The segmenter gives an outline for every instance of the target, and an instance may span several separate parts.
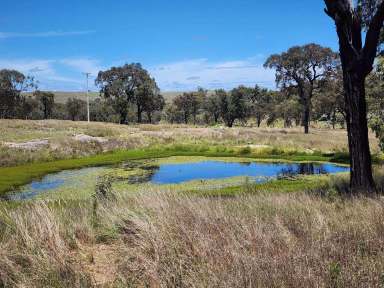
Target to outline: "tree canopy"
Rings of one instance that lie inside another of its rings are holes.
[[[142,114],[147,109],[153,109],[153,98],[161,100],[158,95],[159,94],[159,90],[155,81],[149,74],[139,63],[133,63],[131,64],[127,64],[121,67],[113,67],[108,70],[99,72],[95,82],[100,88],[100,93],[106,98],[112,98],[115,102],[114,106],[117,112],[120,116],[120,123],[125,124],[127,123],[127,115],[130,104],[136,105],[137,122],[142,122]]]
[[[314,43],[301,46],[294,46],[287,51],[280,54],[271,55],[266,61],[264,66],[268,68],[275,69],[276,73],[276,84],[283,89],[287,87],[297,87],[298,93],[303,109],[302,117],[303,115],[302,123],[305,128],[305,133],[309,133],[310,110],[312,97],[314,90],[319,88],[324,79],[331,76],[337,68],[338,62],[338,55],[329,48],[323,47]]]

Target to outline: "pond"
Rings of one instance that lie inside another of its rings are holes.
[[[34,181],[27,185],[21,187],[16,191],[9,193],[2,197],[6,200],[26,200],[34,198],[41,194],[53,192],[62,194],[70,192],[80,193],[88,192],[89,193],[93,192],[96,185],[97,178],[104,173],[106,167],[87,167],[82,169],[72,170],[67,170],[56,173],[46,175],[42,179]]]
[[[241,176],[246,176],[259,183],[283,177],[290,177],[298,175],[332,174],[342,172],[348,172],[350,168],[329,163],[285,163],[263,162],[233,162],[214,160],[205,160],[197,162],[169,163],[154,165],[149,174],[147,181],[154,184],[177,184],[194,180],[199,180],[222,179]],[[108,172],[114,171],[112,167],[90,167],[77,170],[70,170],[48,175],[39,180],[34,181],[29,184],[22,187],[17,191],[4,195],[5,200],[23,200],[35,198],[41,194],[50,193],[54,192],[56,196],[61,196],[65,193],[92,193],[96,185],[97,178]]]
[[[152,175],[151,182],[158,184],[176,184],[193,180],[198,180],[219,179],[240,176],[246,176],[256,178],[258,182],[265,181],[271,178],[299,175],[330,174],[349,171],[348,167],[341,166],[328,163],[324,164],[312,163],[276,163],[254,162],[235,162],[213,161],[202,161],[202,162],[167,164],[160,165],[158,170]]]

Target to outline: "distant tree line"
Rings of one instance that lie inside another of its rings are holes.
[[[133,123],[156,123],[160,121],[199,125],[225,125],[229,127],[236,125],[244,125],[252,120],[259,127],[264,121],[267,126],[273,126],[279,121],[283,122],[284,127],[299,126],[303,124],[303,113],[310,112],[314,121],[328,121],[334,126],[343,125],[344,121],[342,94],[339,81],[334,75],[322,75],[327,78],[327,82],[322,78],[322,84],[313,89],[310,96],[311,102],[301,100],[306,96],[301,95],[300,87],[293,85],[287,85],[287,79],[279,90],[271,90],[257,86],[251,87],[240,86],[228,91],[221,89],[210,91],[200,88],[195,91],[185,92],[166,102],[159,89],[156,82],[140,64],[134,63],[99,72],[95,82],[100,89],[100,96],[90,102],[90,117],[92,121],[105,122],[112,122],[124,124]],[[34,79],[14,70],[0,70],[0,118],[43,119],[61,119],[77,121],[87,120],[86,102],[78,98],[68,98],[65,104],[57,102],[54,93],[38,90]],[[304,103],[310,107],[303,107]],[[311,121],[307,115],[307,122]]]
[[[100,90],[100,96],[90,102],[90,117],[92,121],[122,123],[156,123],[160,121],[199,125],[225,125],[229,127],[251,123],[259,127],[262,123],[269,126],[273,126],[279,123],[285,127],[302,126],[307,134],[311,121],[329,123],[333,128],[345,126],[346,115],[342,84],[342,75],[337,55],[331,50],[315,44],[294,47],[279,55],[273,55],[267,59],[265,66],[275,69],[278,90],[271,90],[257,85],[253,87],[240,86],[228,91],[221,89],[210,91],[200,88],[195,91],[185,92],[166,102],[159,89],[156,82],[140,64],[135,63],[100,71],[95,81]],[[87,119],[86,101],[76,98],[70,98],[64,103],[56,102],[54,93],[38,90],[34,79],[14,70],[0,70],[0,118],[43,119],[60,119],[82,121]],[[377,69],[368,80],[370,120],[371,126],[384,139],[382,120],[383,103],[380,99],[383,84],[383,66],[380,61]]]

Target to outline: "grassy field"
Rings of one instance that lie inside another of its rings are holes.
[[[85,197],[66,197],[65,193],[18,203],[0,201],[0,287],[381,287],[384,283],[384,232],[384,198],[348,197],[342,194],[348,187],[348,175],[334,176],[305,176],[290,180],[278,180],[263,184],[252,184],[245,177],[174,185],[127,184],[123,181],[106,187],[104,193],[95,188],[79,192]],[[127,126],[110,124],[61,121],[1,121],[0,132],[2,142],[19,143],[48,138],[48,145],[32,151],[12,148],[3,143],[0,149],[0,182],[3,188],[21,184],[50,172],[66,169],[115,163],[125,160],[180,156],[160,159],[158,163],[173,161],[196,161],[205,156],[231,160],[236,156],[241,161],[251,158],[280,160],[325,161],[346,161],[346,133],[342,130],[313,129],[309,135],[304,135],[300,129],[238,127],[231,129],[219,127],[195,127],[179,125],[153,125]],[[381,166],[375,166],[375,178],[380,191],[384,188],[384,172]],[[79,133],[108,140],[102,142],[92,141],[80,142],[72,137]],[[377,140],[371,135],[372,152],[378,153]],[[93,187],[90,178],[83,181]]]
[[[198,145],[213,148],[217,147],[238,148],[249,147],[254,150],[271,150],[276,149],[292,153],[296,152],[309,154],[318,152],[322,153],[347,152],[346,131],[338,129],[334,130],[312,128],[310,135],[304,135],[301,128],[284,129],[280,128],[269,128],[237,127],[232,129],[223,127],[194,127],[190,126],[162,124],[156,125],[123,125],[103,123],[93,123],[51,120],[45,121],[0,120],[0,166],[12,166],[34,162],[43,162],[76,157],[83,157],[123,149],[163,148],[167,146],[182,145]],[[49,145],[33,151],[9,148],[4,142],[11,142],[20,143],[44,139],[49,140]],[[106,141],[102,143],[95,141],[78,141],[72,136],[82,134],[98,137],[103,137]],[[372,133],[370,136],[372,153],[378,153],[377,140]]]

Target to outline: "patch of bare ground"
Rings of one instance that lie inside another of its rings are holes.
[[[49,145],[49,141],[47,139],[43,139],[39,140],[33,140],[25,142],[18,142],[20,143],[14,142],[2,142],[3,145],[10,148],[20,149],[27,150],[37,150],[48,146]]]

